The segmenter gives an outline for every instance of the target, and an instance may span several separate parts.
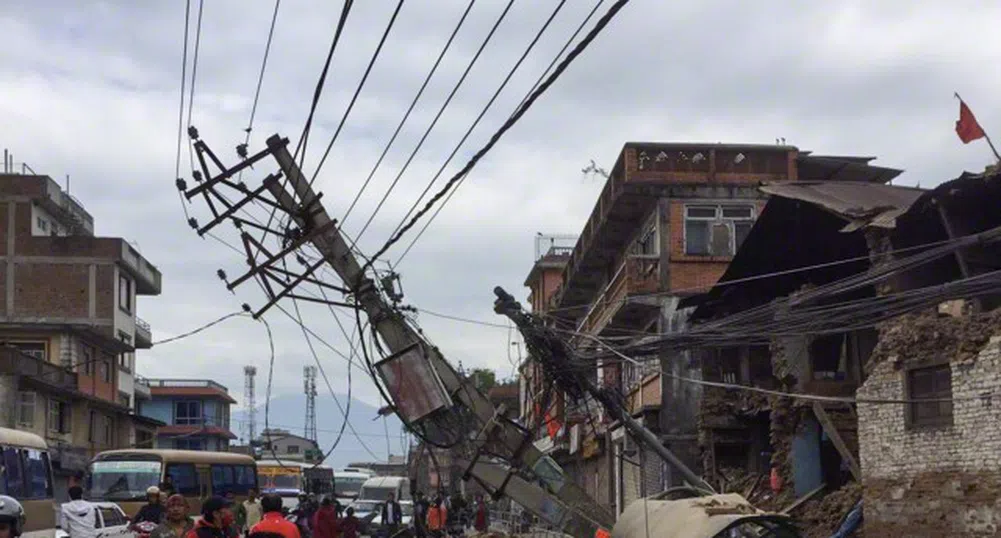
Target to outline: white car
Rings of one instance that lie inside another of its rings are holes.
[[[412,501],[399,501],[402,513],[401,518],[400,529],[408,528],[411,526],[413,514],[413,505]],[[382,524],[381,515],[382,503],[380,503],[375,516],[368,527],[370,535],[377,536],[382,535]]]
[[[96,510],[95,517],[95,526],[93,538],[134,538],[135,534],[129,528],[130,521],[128,517],[124,512],[117,504],[110,502],[93,502],[92,504]],[[69,533],[64,529],[60,528],[56,530],[55,538],[69,538]]]

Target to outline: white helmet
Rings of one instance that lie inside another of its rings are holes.
[[[25,523],[25,516],[23,507],[18,501],[11,497],[0,494],[0,523],[8,523],[11,527],[11,537],[19,537],[23,531]]]

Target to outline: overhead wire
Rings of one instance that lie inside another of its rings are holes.
[[[187,59],[189,35],[191,0],[186,0],[185,9],[185,20],[183,36],[181,81],[180,88],[180,100],[178,116],[177,139],[177,145],[175,161],[175,180],[180,180],[180,172],[181,152],[183,136],[184,102],[187,76],[186,72],[187,68]],[[178,190],[179,197],[185,217],[185,222],[190,219],[187,204],[182,193]]]
[[[309,182],[310,187],[314,183],[327,159],[353,108],[366,83],[369,76],[396,21],[399,13],[404,3],[404,0],[399,0],[374,52],[337,127],[328,144]]]
[[[492,108],[497,99],[554,20],[565,5],[566,0],[561,0],[554,9],[503,80],[497,89],[455,146],[452,151],[404,216],[394,231],[395,233],[406,223],[406,219],[412,215],[426,195],[441,176],[488,111]]]
[[[456,36],[466,20],[476,0],[470,1],[449,37],[429,72],[381,153],[375,164],[347,209],[339,221],[343,227],[355,206],[384,160],[423,94],[451,46]]]
[[[276,0],[271,20],[270,26],[260,69],[249,119],[245,137],[244,146],[248,145],[250,140],[263,83],[272,42],[281,0]],[[241,176],[243,171],[241,170]]]
[[[568,39],[547,67],[541,74],[519,104],[516,110],[522,107],[531,95],[543,81],[576,38],[603,4],[606,0],[598,0],[584,19]],[[434,221],[438,215],[451,199],[454,194],[465,180],[466,175],[463,177],[423,226],[401,255],[397,259],[396,264],[398,266],[419,240]]]
[[[352,246],[358,242],[373,220],[385,201],[394,189],[420,150],[456,94],[467,78],[470,72],[493,37],[500,25],[505,19],[515,0],[509,0],[504,9],[500,14],[468,63],[463,73],[439,108],[436,114],[399,170],[370,217],[352,242]]]
[[[483,158],[509,129],[514,126],[517,122],[564,72],[573,62],[594,40],[629,0],[617,0],[589,32],[560,63],[554,71],[498,130],[481,149],[476,152],[466,165],[450,178],[443,188],[430,199],[421,210],[414,214],[412,218],[379,249],[372,259],[378,259],[387,251],[449,192],[449,190]]]
[[[194,97],[196,84],[197,70],[200,48],[200,40],[203,14],[204,0],[199,0],[195,36],[191,74],[191,81],[189,89],[187,124],[190,130],[192,124]],[[194,155],[193,142],[189,136],[189,159],[191,168],[194,169]]]

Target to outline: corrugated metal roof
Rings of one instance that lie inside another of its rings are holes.
[[[763,192],[776,196],[803,201],[820,206],[850,222],[841,230],[847,232],[870,226],[885,228],[895,227],[897,217],[906,212],[926,191],[918,188],[887,185],[879,183],[845,182],[828,181],[822,182],[799,181],[791,182],[766,184],[760,187]]]

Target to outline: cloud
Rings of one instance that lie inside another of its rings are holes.
[[[1001,43],[991,27],[1001,8],[973,2],[934,4],[848,2],[798,5],[725,1],[686,4],[634,1],[476,168],[399,267],[409,303],[433,311],[495,323],[491,290],[497,284],[522,297],[535,233],[579,233],[603,185],[579,173],[591,158],[608,169],[626,140],[769,142],[779,137],[816,152],[877,155],[880,163],[909,170],[898,182],[929,186],[989,162],[984,144],[960,145],[952,132],[957,106],[951,92],[962,92],[987,130],[1001,123],[1001,112],[991,105],[1001,80],[996,70]],[[0,13],[0,29],[8,43],[0,53],[0,134],[17,159],[63,182],[69,173],[72,193],[94,214],[99,233],[132,239],[164,275],[164,294],[139,300],[140,315],[151,322],[156,339],[179,334],[263,298],[248,285],[231,295],[214,274],[221,267],[233,278],[245,269],[241,256],[212,238],[198,238],[188,226],[174,184],[184,5],[176,2],[35,2],[8,1]],[[367,84],[316,182],[332,215],[343,216],[468,2],[406,3]],[[269,2],[205,2],[192,120],[205,140],[231,164],[248,121],[272,8]],[[508,72],[557,2],[518,2],[360,242],[363,251],[372,252],[385,241]],[[271,132],[297,141],[340,9],[338,2],[282,1],[250,149],[260,149]],[[197,336],[139,354],[141,375],[214,378],[240,394],[243,364],[256,364],[263,379],[271,356],[265,329],[261,324],[238,317]],[[416,111],[345,225],[352,236],[360,230],[506,3],[478,1]],[[307,170],[313,170],[341,118],[395,2],[356,2],[333,63],[308,149]],[[570,2],[431,191],[456,171],[510,114],[593,3]],[[420,325],[453,362],[510,372],[508,330],[460,323],[421,314]],[[298,326],[275,309],[267,316],[275,337],[275,394],[299,392],[301,367],[315,361]],[[306,325],[345,354],[350,346],[324,306],[302,304]],[[336,392],[345,392],[347,361],[316,341],[313,346]],[[358,369],[353,380],[356,397],[375,405],[379,397]],[[196,201],[187,208],[201,223],[208,220],[204,204]],[[181,152],[181,174],[191,182],[187,147]],[[421,226],[389,253],[394,261]],[[255,182],[266,173],[263,166],[243,178]],[[220,229],[219,237],[233,244],[233,231]]]

